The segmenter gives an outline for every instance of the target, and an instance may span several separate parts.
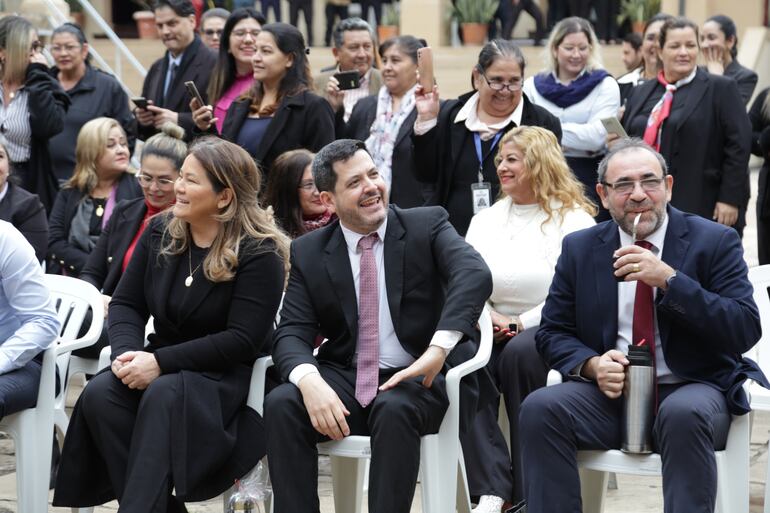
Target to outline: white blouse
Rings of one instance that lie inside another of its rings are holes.
[[[523,86],[523,91],[533,103],[546,109],[560,120],[562,131],[562,147],[566,156],[575,157],[591,157],[604,152],[607,134],[600,119],[617,116],[620,105],[620,94],[618,84],[612,76],[606,76],[583,100],[566,108],[562,108],[549,101],[539,94],[534,83],[534,76],[526,79]]]
[[[508,197],[504,197],[489,208],[481,211],[472,218],[466,239],[481,255],[491,270],[493,281],[493,291],[488,301],[489,307],[506,316],[518,315],[526,329],[540,324],[541,310],[549,290],[564,236],[572,232],[595,225],[593,218],[584,210],[577,208],[566,212],[563,217],[555,210],[551,219],[544,224],[548,214],[537,205],[517,205]],[[558,208],[559,202],[554,202],[553,208]]]

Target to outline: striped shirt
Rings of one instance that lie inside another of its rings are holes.
[[[28,93],[23,87],[16,92],[14,98],[6,105],[3,100],[4,96],[3,87],[0,83],[0,137],[5,141],[10,160],[14,163],[23,163],[29,160],[32,133],[29,120]]]
[[[344,91],[343,106],[344,104],[344,122],[348,122],[355,104],[361,99],[370,96],[369,89],[371,71],[371,67],[368,72],[360,79],[360,84],[358,88],[348,90]]]

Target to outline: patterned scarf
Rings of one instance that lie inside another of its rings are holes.
[[[328,210],[319,216],[311,218],[303,218],[302,222],[306,233],[308,233],[325,226],[333,221],[337,218],[336,214]]]
[[[672,84],[668,83],[665,78],[663,70],[659,72],[657,78],[658,82],[664,86],[665,91],[661,98],[654,106],[649,116],[643,137],[644,141],[659,151],[663,122],[669,117],[675,92],[681,87],[690,83],[695,77],[697,71],[697,67],[690,75]]]
[[[400,127],[411,112],[415,105],[415,84],[402,98],[398,112],[392,112],[392,97],[385,86],[381,86],[378,97],[376,117],[370,129],[370,134],[365,143],[374,161],[376,167],[386,183],[389,189],[392,181],[392,155],[395,143]]]

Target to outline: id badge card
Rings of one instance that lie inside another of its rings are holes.
[[[491,184],[488,182],[479,182],[471,184],[473,208],[474,215],[481,211],[491,206]]]

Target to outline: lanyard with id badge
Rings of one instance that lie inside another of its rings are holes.
[[[483,167],[484,163],[494,151],[497,144],[502,135],[502,130],[494,136],[491,146],[486,155],[482,155],[481,140],[478,133],[473,133],[476,153],[479,161],[478,178],[478,182],[471,184],[472,199],[473,205],[473,211],[474,215],[483,210],[490,207],[492,203],[491,184],[485,181],[483,175]]]

